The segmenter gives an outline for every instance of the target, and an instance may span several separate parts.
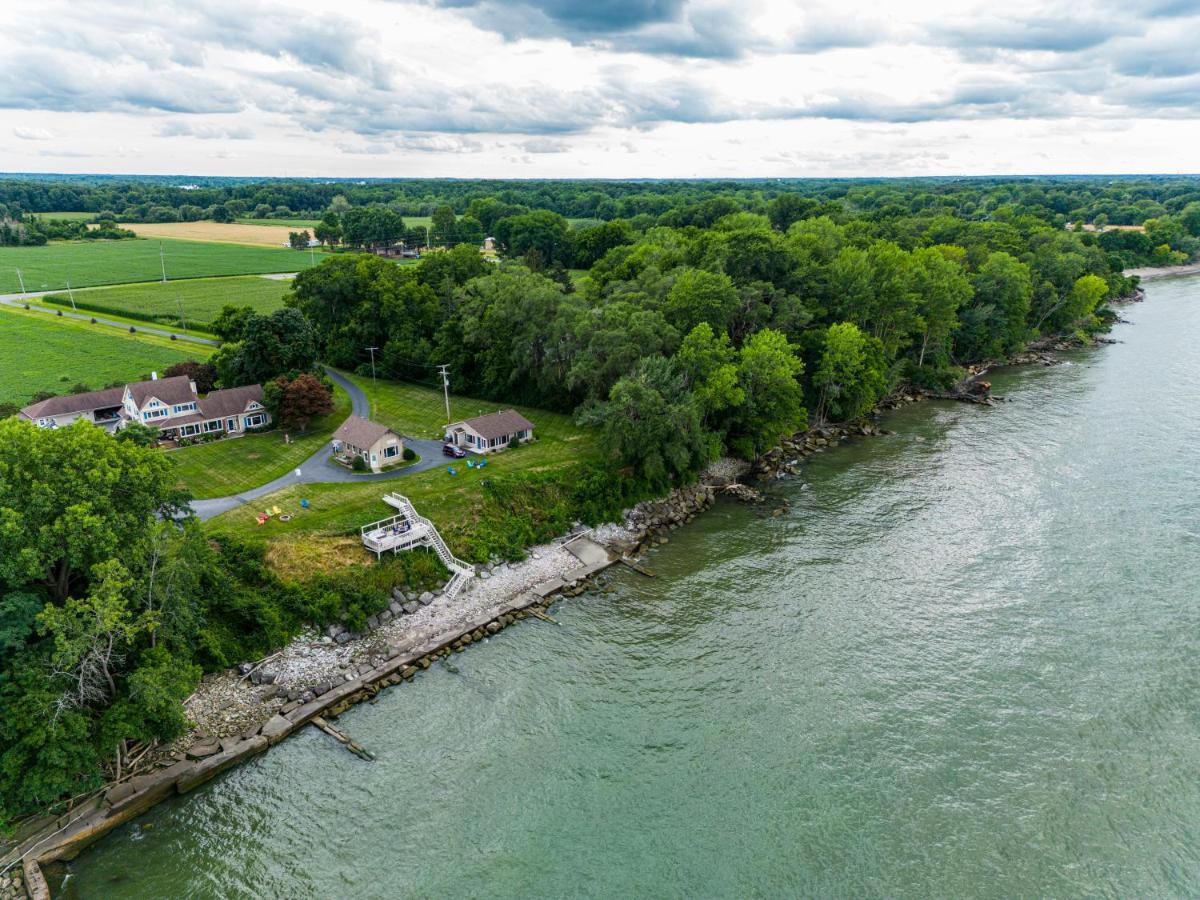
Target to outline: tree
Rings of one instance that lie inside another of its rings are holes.
[[[340,243],[342,235],[341,220],[336,212],[328,211],[314,229],[314,237],[324,245],[331,248]]]
[[[0,585],[38,584],[44,587],[51,599],[61,603],[86,581],[94,567],[134,544],[155,516],[170,515],[179,508],[183,498],[175,490],[176,477],[172,463],[160,452],[110,438],[104,431],[81,421],[61,429],[41,429],[17,419],[0,420]]]
[[[224,305],[212,324],[213,330],[224,342],[236,342],[241,340],[246,324],[256,313],[255,309],[250,306],[237,307],[230,305]]]
[[[977,360],[999,357],[1013,352],[1022,346],[1028,334],[1028,318],[1033,289],[1029,267],[1006,252],[992,252],[971,279],[974,294],[972,302],[960,313],[961,323],[954,341],[956,354],[962,359]]]
[[[307,249],[311,236],[308,230],[303,230],[299,232],[289,232],[289,244],[292,249],[297,250]]]
[[[268,383],[264,388],[264,404],[278,423],[285,427],[305,431],[311,419],[331,414],[334,410],[331,387],[309,374],[303,373],[290,380],[282,376]]]
[[[456,231],[457,217],[452,207],[447,204],[443,204],[435,209],[431,217],[431,227],[433,238],[446,245],[452,245],[456,243],[457,235]]]
[[[244,326],[241,342],[225,346],[214,358],[223,386],[228,387],[266,382],[281,374],[313,371],[317,366],[318,347],[313,328],[300,310],[292,308],[284,308],[267,315],[252,315]]]
[[[824,345],[818,366],[813,378],[813,385],[819,391],[818,419],[824,421],[828,416],[838,421],[850,420],[863,415],[886,393],[888,386],[886,357],[879,339],[865,335],[854,323],[838,323],[829,326],[824,337]]]
[[[569,263],[570,244],[568,237],[568,224],[562,216],[546,210],[538,210],[501,219],[495,226],[495,236],[510,256],[517,257],[524,256],[534,249],[538,251],[544,264],[549,265],[555,261]]]
[[[157,445],[161,434],[160,429],[135,420],[127,423],[115,433],[115,440],[134,444],[143,447],[152,447]]]
[[[167,367],[163,372],[163,377],[187,376],[195,384],[197,393],[204,395],[215,389],[216,369],[211,363],[188,360]]]
[[[958,324],[957,311],[970,300],[973,292],[960,264],[952,259],[939,247],[917,249],[911,256],[910,289],[916,296],[916,307],[919,318],[920,340],[917,362],[918,367],[923,366],[928,355],[939,368],[948,362],[950,338]]]
[[[686,335],[674,358],[683,379],[685,389],[690,390],[700,404],[703,421],[707,424],[711,416],[739,406],[745,401],[745,391],[738,382],[737,357],[726,334],[715,335],[712,328],[707,322],[702,322]]]
[[[738,383],[744,393],[743,403],[733,412],[730,439],[731,448],[746,459],[753,458],[775,444],[784,436],[795,432],[804,426],[806,418],[802,389],[797,379],[803,371],[803,363],[796,356],[785,335],[770,329],[763,329],[748,339],[739,352],[737,365]]]
[[[134,615],[127,601],[135,580],[118,559],[109,559],[96,565],[91,573],[92,587],[83,598],[68,597],[62,605],[48,604],[39,616],[39,629],[53,638],[54,648],[51,658],[55,671],[68,685],[59,700],[60,709],[93,705],[113,699],[117,692],[117,671],[123,662],[130,643],[139,633],[153,627],[153,615]]]
[[[632,374],[620,380],[613,386],[607,401],[586,406],[579,416],[581,423],[601,426],[603,447],[653,485],[662,486],[675,481],[687,481],[716,455],[717,443],[702,426],[699,407],[692,395],[684,389],[682,378],[672,362],[657,356],[643,359]]]
[[[814,200],[795,193],[784,193],[775,198],[768,206],[767,214],[772,226],[778,230],[785,232],[793,223],[807,218],[816,212],[820,204]]]
[[[716,332],[726,332],[739,302],[738,292],[729,276],[723,273],[716,273],[695,269],[685,269],[677,277],[664,304],[664,316],[682,333],[686,333],[702,322],[710,324]]]

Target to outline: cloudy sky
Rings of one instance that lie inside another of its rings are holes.
[[[169,173],[315,176],[699,177],[1109,172],[1195,172],[1200,167],[1200,0],[1093,0],[1084,3],[869,0],[810,2],[671,0],[351,0],[311,5],[255,0],[124,2],[120,0],[44,0],[7,6],[0,38],[0,169],[7,171]]]

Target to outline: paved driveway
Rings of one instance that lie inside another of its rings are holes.
[[[219,498],[192,501],[191,508],[198,518],[205,520],[255,500],[284,487],[299,484],[381,482],[389,481],[450,463],[442,454],[440,441],[404,437],[405,447],[411,447],[421,458],[417,463],[394,471],[378,473],[356,473],[332,461],[332,447],[326,444],[295,470],[258,487],[237,494]],[[351,396],[353,414],[365,417],[369,414],[369,403],[365,394],[356,384],[330,368],[326,368],[326,374]]]

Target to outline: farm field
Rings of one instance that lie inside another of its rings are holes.
[[[306,228],[310,230],[318,224],[320,218],[268,218],[262,219],[251,217],[239,217],[234,219],[234,223],[241,225],[251,225],[269,227],[285,227],[291,230]]]
[[[161,279],[160,244],[163,250],[168,280],[203,277],[292,272],[311,266],[310,252],[278,248],[255,247],[224,243],[174,240],[126,240],[96,242],[52,242],[42,247],[0,247],[0,293],[17,293],[21,288],[17,273],[19,268],[28,291],[64,290],[68,277],[73,288],[102,285],[157,281]]]
[[[455,534],[483,501],[480,481],[492,474],[516,471],[545,471],[592,458],[599,452],[594,433],[576,426],[570,416],[526,407],[516,407],[535,424],[536,441],[489,457],[484,471],[466,467],[465,460],[446,460],[446,465],[382,483],[342,484],[310,484],[286,488],[260,499],[254,506],[244,506],[210,520],[211,530],[267,539],[305,533],[330,536],[356,533],[359,526],[391,514],[380,497],[391,489],[407,495],[422,514],[428,516],[454,545]],[[380,380],[376,388],[369,378],[351,376],[371,400],[372,419],[416,438],[439,437],[445,417],[442,395],[437,389]],[[456,417],[468,417],[512,406],[451,395],[451,412]],[[277,505],[294,517],[288,522],[271,521],[258,527],[255,517],[258,508]],[[309,499],[309,510],[300,509],[300,498]],[[447,471],[452,465],[458,474],[452,477]]]
[[[52,219],[70,221],[80,221],[89,222],[97,213],[82,211],[59,211],[57,212],[33,213],[31,214],[43,219]]]
[[[168,457],[176,462],[180,483],[199,499],[225,496],[259,486],[289,472],[327,443],[333,431],[344,421],[351,411],[350,397],[335,384],[333,413],[311,423],[307,432],[301,435],[292,434],[290,443],[284,443],[282,429],[170,451]]]
[[[268,313],[282,307],[284,294],[290,289],[290,281],[259,276],[239,276],[223,278],[207,278],[113,286],[74,291],[75,306],[82,310],[171,326],[179,325],[181,314],[188,327],[208,330],[224,305],[251,306],[259,313]],[[70,297],[64,293],[43,297],[41,302],[71,309]]]
[[[78,383],[86,384],[91,389],[99,389],[115,381],[135,381],[184,359],[206,359],[213,348],[200,345],[178,343],[148,335],[129,335],[113,328],[0,307],[0,401],[24,405],[39,391],[65,393]]]
[[[227,243],[282,248],[288,243],[289,234],[300,229],[294,226],[260,220],[255,224],[221,223],[209,221],[158,223],[123,223],[122,227],[134,231],[139,237]]]

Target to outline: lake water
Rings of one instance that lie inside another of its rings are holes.
[[[618,571],[613,593],[565,601],[554,609],[561,626],[529,620],[341,717],[342,728],[379,756],[366,764],[311,728],[187,797],[175,798],[71,862],[66,895],[101,898],[314,897],[665,897],[1196,896],[1200,891],[1200,499],[1200,277],[1155,282],[1114,333],[1123,343],[1073,355],[1070,365],[995,373],[994,390],[1010,401],[994,408],[924,403],[889,416],[893,437],[868,439],[816,456],[800,476],[771,486],[792,508],[778,519],[728,502],[649,556],[656,580]]]

